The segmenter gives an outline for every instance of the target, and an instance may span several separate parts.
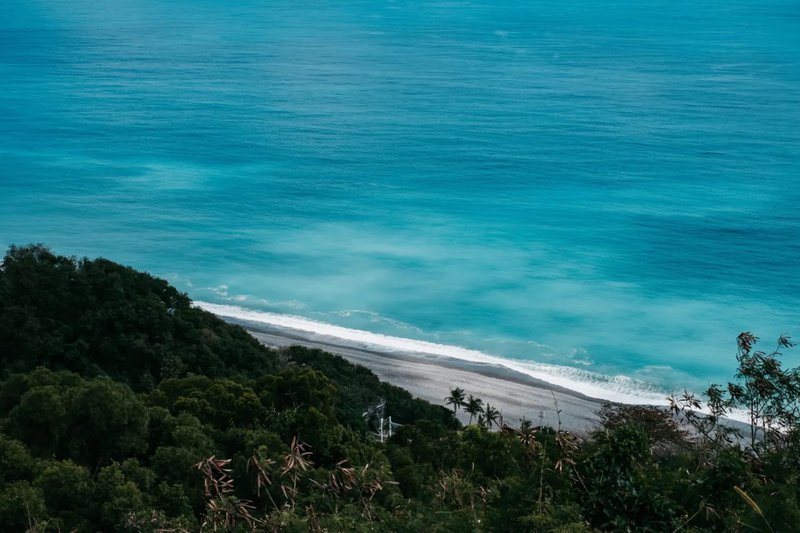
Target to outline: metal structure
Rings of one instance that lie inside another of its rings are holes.
[[[362,415],[372,436],[377,440],[382,443],[393,435],[393,430],[402,425],[392,421],[391,416],[385,417],[386,406],[386,402],[385,398],[378,398],[374,403],[370,405]]]

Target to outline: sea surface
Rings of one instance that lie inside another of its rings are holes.
[[[702,388],[731,378],[735,369],[735,337],[744,329],[759,334],[768,349],[779,334],[800,335],[800,5],[794,0],[433,1],[429,0],[252,1],[172,0],[3,0],[0,21],[0,247],[39,241],[66,255],[107,257],[163,277],[217,312],[337,336],[389,349],[501,361],[600,396],[661,399],[665,390]],[[787,364],[800,365],[800,348],[786,355]]]

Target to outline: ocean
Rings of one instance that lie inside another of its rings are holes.
[[[0,28],[0,246],[41,241],[62,254],[109,258],[161,276],[215,312],[327,334],[378,347],[505,364],[596,396],[658,401],[671,389],[700,390],[733,377],[736,337],[744,329],[755,332],[768,350],[779,334],[800,334],[800,11],[795,0],[713,0],[697,3],[652,0],[544,1],[351,0],[310,2],[163,0],[4,0]],[[800,350],[786,353],[786,364],[800,365]]]

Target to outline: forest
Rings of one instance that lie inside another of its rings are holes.
[[[559,427],[540,427],[529,421],[509,427],[463,383],[437,406],[421,400],[335,355],[296,346],[282,350],[267,349],[242,329],[193,306],[190,298],[162,280],[106,259],[63,257],[41,245],[11,246],[0,264],[0,530],[37,532],[266,531],[549,531],[560,532],[625,531],[664,532],[737,531],[800,532],[800,371],[782,366],[780,353],[794,346],[788,337],[779,338],[775,347],[762,352],[758,338],[747,332],[738,336],[737,368],[731,368],[731,383],[710,386],[701,397],[688,393],[665,398],[663,407],[607,404],[601,411],[601,424],[588,436],[573,435]],[[380,443],[362,414],[380,398],[385,399],[385,415],[402,424]],[[733,410],[751,421],[737,429],[724,422]],[[461,408],[472,415],[465,426],[454,415]]]

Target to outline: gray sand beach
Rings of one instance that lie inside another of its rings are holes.
[[[597,412],[604,402],[545,382],[501,366],[443,357],[430,357],[414,353],[386,352],[337,343],[337,339],[308,335],[301,331],[280,329],[221,316],[227,321],[241,325],[263,344],[276,348],[284,348],[293,345],[315,348],[339,355],[351,362],[369,368],[382,380],[405,389],[415,396],[443,406],[451,387],[462,387],[466,393],[479,397],[501,411],[505,422],[513,426],[524,416],[536,425],[542,424],[557,427],[559,416],[556,411],[558,407],[562,429],[584,434],[591,430],[599,420]],[[469,416],[460,412],[461,421],[467,422]]]

